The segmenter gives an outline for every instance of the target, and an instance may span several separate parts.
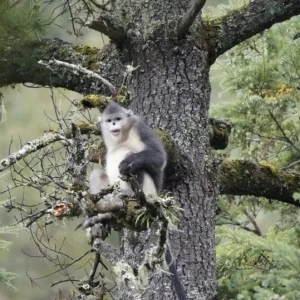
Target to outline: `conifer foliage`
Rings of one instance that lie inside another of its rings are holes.
[[[275,174],[281,169],[299,172],[300,162],[300,138],[299,134],[300,120],[300,41],[299,37],[300,25],[300,17],[296,17],[285,23],[277,25],[237,46],[221,58],[214,66],[214,70],[230,100],[222,102],[212,108],[211,115],[221,115],[230,119],[233,128],[227,154],[235,158],[249,159],[266,166]],[[220,212],[216,231],[217,251],[217,268],[220,299],[300,299],[299,275],[300,271],[300,233],[299,210],[288,205],[265,199],[246,196],[223,196],[219,197]],[[294,199],[299,199],[298,194],[294,194]]]

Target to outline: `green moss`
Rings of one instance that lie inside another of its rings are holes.
[[[76,51],[84,55],[94,55],[98,53],[98,49],[97,48],[82,44],[80,44],[75,47],[75,51]]]
[[[77,124],[77,125],[79,128],[81,132],[81,133],[86,132],[91,132],[89,131],[94,130],[95,126],[89,123],[83,121]]]
[[[93,94],[89,94],[80,100],[81,103],[84,108],[96,108],[96,107],[100,109],[100,111],[104,110],[108,103],[113,98],[101,95]],[[126,107],[128,104],[128,97],[127,90],[126,86],[122,86],[119,91],[117,96],[113,99],[116,101],[121,105]]]
[[[86,63],[86,66],[83,66],[91,70],[95,70],[99,64],[98,53],[99,49],[95,48],[97,47],[93,47],[86,45],[82,44],[78,44],[74,49],[76,49],[74,50],[83,55],[89,56],[88,57],[88,59]]]
[[[236,160],[227,159],[222,162],[222,167],[228,169],[233,170],[231,171],[237,170],[235,171],[239,173],[241,168],[243,167],[243,163],[242,165],[241,162],[242,161]]]
[[[177,154],[175,145],[172,139],[168,133],[168,132],[161,128],[156,128],[155,131],[158,136],[162,142],[168,155],[168,161],[172,163],[176,163],[177,159]]]
[[[147,224],[145,224],[141,222],[143,220],[138,220],[138,218],[141,213],[141,208],[137,202],[135,201],[137,200],[131,200],[129,199],[126,205],[126,211],[124,216],[124,214],[118,215],[114,215],[120,225],[125,228],[129,229],[133,231],[142,231],[147,229]]]
[[[105,146],[103,142],[100,142],[100,146],[98,143],[93,143],[89,144],[88,151],[88,158],[89,162],[100,163],[101,165],[104,163],[105,159],[106,150]]]
[[[88,95],[87,95],[83,98],[80,101],[84,108],[94,108],[98,107],[101,110],[103,110],[106,106],[111,98],[110,97],[106,97],[102,95],[90,94]]]
[[[210,15],[204,15],[203,19],[203,22],[207,23],[206,24],[206,25],[217,28],[220,28],[222,24],[222,20],[220,19],[216,19],[212,16]]]
[[[129,99],[127,91],[127,86],[123,85],[122,85],[118,91],[118,95],[115,98],[115,99],[119,104],[123,106],[127,106],[129,103]]]
[[[136,231],[139,231],[144,229],[146,228],[141,227],[141,226],[140,222],[136,223],[137,218],[139,213],[140,207],[137,203],[136,201],[129,201],[127,204],[127,208],[125,222],[126,227]]]
[[[273,175],[278,175],[279,171],[279,168],[273,164],[269,162],[265,161],[260,161],[258,164],[258,165],[263,166],[269,169]]]

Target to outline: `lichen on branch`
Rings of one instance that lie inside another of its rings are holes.
[[[300,175],[295,172],[284,171],[271,164],[262,163],[258,163],[242,160],[234,160],[226,159],[220,164],[219,168],[220,190],[221,194],[242,195],[250,195],[258,197],[263,197],[280,201],[300,207],[300,202],[293,197],[293,194],[300,191]]]

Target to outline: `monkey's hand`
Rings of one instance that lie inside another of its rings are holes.
[[[120,174],[124,176],[133,175],[137,175],[138,172],[140,168],[140,165],[136,157],[135,158],[135,154],[131,154],[122,161],[121,162],[119,165],[119,170]]]

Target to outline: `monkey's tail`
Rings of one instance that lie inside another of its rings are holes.
[[[187,300],[186,293],[184,289],[182,284],[175,266],[173,262],[172,257],[169,246],[168,245],[166,252],[166,261],[169,266],[169,270],[170,272],[173,276],[173,283],[178,300]]]

